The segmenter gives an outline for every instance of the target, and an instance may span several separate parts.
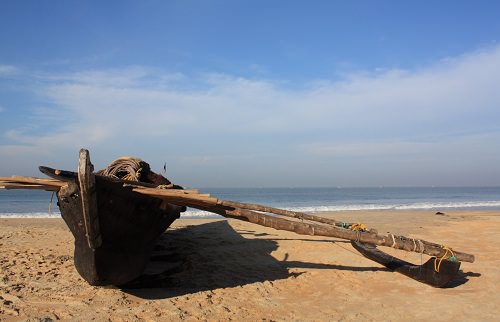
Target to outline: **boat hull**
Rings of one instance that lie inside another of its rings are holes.
[[[102,241],[98,247],[92,248],[87,241],[97,236],[88,236],[83,215],[80,188],[75,184],[70,184],[58,192],[59,205],[62,217],[71,231],[75,239],[74,263],[78,272],[89,284],[97,286],[110,285],[122,285],[131,281],[140,276],[144,270],[158,238],[180,215],[183,208],[166,203],[162,200],[133,192],[130,187],[124,187],[122,183],[103,176],[95,176],[95,181],[97,212],[89,215],[97,218],[99,225],[99,231],[91,231],[90,234],[99,234]]]

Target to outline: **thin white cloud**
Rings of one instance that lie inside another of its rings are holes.
[[[14,67],[16,66],[8,65],[1,65],[0,63],[0,76],[8,75],[13,74],[17,72],[18,72],[18,68]]]
[[[209,75],[192,81],[201,84],[201,89],[184,91],[179,89],[152,85],[162,76],[138,67],[121,71],[83,72],[71,75],[66,83],[50,85],[46,93],[48,98],[65,109],[77,114],[84,121],[98,124],[103,122],[119,131],[123,130],[125,125],[148,126],[149,130],[145,135],[157,131],[159,135],[192,127],[198,127],[204,130],[222,127],[224,132],[243,130],[272,131],[276,129],[291,131],[305,126],[309,131],[317,127],[324,129],[331,126],[341,129],[355,129],[361,132],[371,129],[380,130],[387,126],[406,127],[410,124],[420,125],[426,122],[435,126],[451,126],[446,121],[450,118],[460,118],[492,111],[493,105],[500,100],[500,94],[495,85],[500,81],[500,49],[468,55],[444,62],[425,70],[414,72],[392,71],[371,75],[353,75],[347,80],[329,83],[317,88],[295,92],[284,89],[271,81],[239,78],[226,75]]]
[[[83,71],[64,75],[43,75],[40,81],[45,83],[36,94],[49,104],[38,111],[38,117],[44,116],[44,130],[35,134],[30,130],[10,129],[8,136],[10,141],[41,150],[58,151],[83,146],[91,146],[102,151],[128,148],[132,153],[154,155],[153,151],[168,150],[183,154],[179,159],[217,166],[209,160],[219,160],[218,155],[239,155],[255,161],[272,155],[276,168],[294,152],[307,168],[308,157],[329,159],[342,157],[367,158],[376,155],[395,156],[402,154],[416,156],[410,151],[417,151],[422,155],[438,155],[440,150],[462,158],[461,147],[479,146],[486,151],[500,151],[494,140],[487,140],[488,146],[470,138],[498,136],[500,91],[496,89],[500,81],[500,46],[440,61],[420,70],[388,70],[352,73],[341,80],[316,80],[304,85],[300,90],[292,90],[282,86],[282,82],[265,79],[253,79],[217,74],[209,74],[192,77],[177,73],[171,74],[145,67],[137,66],[123,69]]]
[[[302,152],[317,156],[348,159],[359,158],[365,158],[369,159],[378,158],[412,159],[414,160],[424,158],[436,160],[441,160],[445,159],[454,163],[461,162],[462,158],[468,159],[469,157],[478,160],[484,160],[494,158],[500,162],[500,154],[490,148],[495,146],[500,139],[500,129],[495,132],[473,134],[465,136],[459,135],[439,140],[421,141],[423,140],[415,141],[403,138],[372,140],[368,139],[361,141],[332,143],[328,142],[305,144],[302,148]]]

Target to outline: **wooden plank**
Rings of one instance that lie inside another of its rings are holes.
[[[182,198],[184,197],[192,199],[204,199],[211,200],[216,203],[218,199],[214,198],[209,194],[204,194],[188,192],[178,189],[160,189],[152,188],[138,187],[134,187],[133,190],[142,194],[160,198],[165,197],[177,197]]]
[[[0,182],[0,189],[4,189],[9,190],[18,189],[39,190],[53,191],[57,191],[61,188],[52,186],[44,185],[17,183],[4,183]]]
[[[90,249],[95,249],[101,246],[102,241],[99,224],[97,201],[95,182],[95,175],[93,172],[94,168],[90,161],[89,151],[81,148],[80,152],[78,172],[78,179],[82,204],[82,209],[87,241]]]
[[[49,186],[57,188],[66,185],[66,182],[58,180],[43,178],[30,177],[22,176],[12,176],[10,177],[0,177],[0,184],[14,183],[17,184],[26,184],[31,185],[29,184],[42,185]]]

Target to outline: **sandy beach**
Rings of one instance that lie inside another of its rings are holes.
[[[449,211],[437,216],[433,211],[405,212],[382,212],[374,211],[324,214],[341,220],[364,223],[379,230],[440,243],[477,256],[475,263],[462,263],[460,274],[447,288],[436,289],[389,271],[378,264],[361,256],[344,240],[293,234],[235,220],[178,220],[159,240],[171,263],[170,273],[156,288],[128,289],[89,286],[77,273],[73,265],[73,238],[62,219],[0,219],[0,321],[48,321],[52,320],[97,321],[152,321],[165,320],[208,321],[406,321],[496,321],[500,312],[500,256],[499,211]],[[419,254],[397,251],[397,257],[417,263],[428,258]]]

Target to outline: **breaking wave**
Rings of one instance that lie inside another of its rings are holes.
[[[445,209],[452,210],[491,210],[500,209],[500,201],[465,201],[463,202],[422,202],[403,204],[394,204],[390,203],[386,204],[369,203],[365,204],[345,204],[329,205],[307,206],[286,207],[279,205],[271,205],[275,207],[293,211],[308,213],[332,212],[347,211],[393,210],[441,210]],[[20,213],[8,212],[0,213],[0,218],[60,218],[61,216],[59,211],[54,210],[52,213],[46,212],[34,212]],[[201,219],[222,218],[219,215],[212,213],[191,208],[189,207],[187,211],[181,214],[181,218],[186,219]]]
[[[50,213],[46,212],[30,212],[28,213],[0,213],[0,218],[61,218],[61,216],[60,212],[54,212]]]
[[[352,211],[389,210],[440,210],[444,209],[455,210],[489,210],[500,209],[500,201],[472,201],[470,202],[427,202],[407,204],[347,204],[323,206],[309,206],[289,207],[275,206],[275,207],[293,211],[308,213],[335,212],[342,211]],[[205,211],[189,208],[185,213],[181,214],[181,218],[219,218],[221,216]]]

